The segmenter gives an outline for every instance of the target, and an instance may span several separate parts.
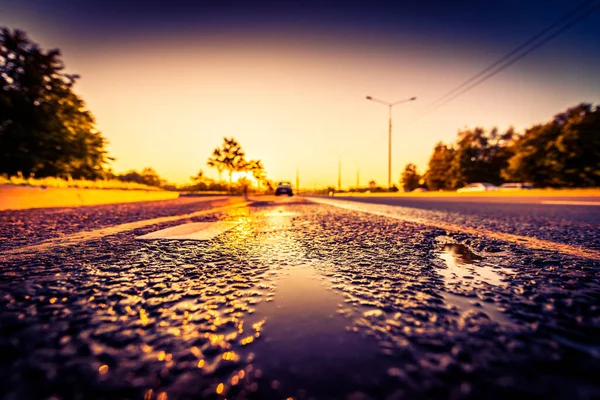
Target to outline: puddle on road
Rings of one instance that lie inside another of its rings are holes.
[[[494,270],[491,266],[486,264],[485,258],[476,254],[465,245],[456,243],[443,243],[441,246],[442,252],[439,256],[445,263],[446,268],[441,268],[436,271],[444,278],[445,285],[452,292],[442,292],[441,294],[447,304],[462,317],[479,312],[483,313],[491,320],[501,325],[508,326],[516,326],[495,303],[482,301],[475,297],[469,297],[463,294],[477,294],[478,290],[487,284],[494,286],[502,286],[507,277]]]
[[[267,319],[260,340],[254,343],[252,350],[256,355],[256,366],[277,381],[271,386],[279,388],[281,395],[302,397],[302,393],[309,393],[316,397],[338,395],[353,386],[354,390],[372,391],[381,386],[386,376],[387,362],[382,354],[376,341],[364,337],[350,330],[351,320],[339,314],[338,310],[344,299],[341,294],[329,288],[327,279],[319,275],[311,265],[299,265],[288,267],[280,272],[276,280],[276,289],[273,301],[261,304],[256,310],[257,318]]]
[[[510,326],[517,326],[494,304],[486,303],[475,298],[471,298],[464,296],[457,295],[446,292],[442,292],[441,294],[447,304],[462,316],[475,312],[481,312],[485,314],[489,317],[489,319],[501,325]]]
[[[293,229],[293,225],[296,219],[292,217],[295,217],[299,215],[297,212],[289,211],[288,207],[277,207],[273,209],[263,213],[265,226],[262,230],[263,233],[268,233],[275,232],[283,230],[288,230]]]
[[[288,217],[297,216],[298,214],[299,213],[289,211],[282,207],[279,207],[275,209],[264,214],[267,217]]]
[[[437,270],[444,278],[446,284],[452,284],[464,282],[466,280],[481,281],[496,286],[503,284],[502,280],[505,277],[496,272],[490,267],[475,264],[484,258],[475,254],[466,246],[461,244],[443,244],[443,253],[439,256],[446,262],[446,268]]]
[[[136,240],[155,240],[159,239],[174,240],[187,240],[204,241],[212,239],[221,234],[239,225],[239,222],[227,221],[216,221],[214,222],[195,222],[182,224],[156,231],[140,236],[135,237]]]

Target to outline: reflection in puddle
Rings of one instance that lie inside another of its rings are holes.
[[[477,290],[482,288],[482,283],[497,286],[503,285],[505,277],[483,262],[484,258],[474,253],[465,245],[454,243],[444,243],[442,247],[443,252],[439,257],[445,261],[446,268],[438,269],[438,273],[442,276],[448,289],[456,293],[476,295]],[[479,312],[484,314],[491,320],[499,324],[507,326],[516,326],[504,313],[497,304],[481,301],[475,297],[471,297],[447,292],[440,293],[447,304],[453,309],[460,314],[462,318]]]
[[[551,335],[554,340],[562,345],[588,355],[589,356],[600,360],[600,345],[594,344],[587,344],[579,343],[575,341],[562,336],[556,335]]]
[[[256,318],[266,318],[262,340],[255,343],[256,365],[269,375],[276,378],[282,394],[300,396],[305,391],[317,396],[328,396],[348,389],[348,385],[351,381],[355,389],[367,390],[379,387],[386,376],[386,363],[376,342],[351,331],[348,327],[351,321],[338,313],[339,304],[343,303],[343,298],[339,293],[327,288],[327,280],[322,277],[309,265],[289,266],[280,273],[277,279],[274,301],[261,304],[257,309]]]
[[[266,233],[292,229],[293,224],[295,219],[293,217],[297,216],[297,213],[289,211],[286,207],[278,207],[276,208],[264,213],[266,226],[262,231]],[[273,240],[278,241],[282,239],[278,237],[274,237]]]
[[[444,292],[440,293],[447,304],[448,304],[457,312],[462,315],[479,311],[485,314],[493,321],[497,322],[498,324],[510,326],[517,326],[496,306],[498,305],[488,303],[475,299]]]
[[[437,271],[443,276],[446,283],[451,284],[463,282],[466,280],[484,281],[492,285],[501,285],[504,277],[487,266],[474,265],[474,262],[483,258],[475,254],[465,245],[457,244],[447,244],[443,245],[443,252],[440,256],[446,263],[446,268]]]
[[[287,217],[296,216],[299,214],[298,213],[285,210],[283,207],[281,207],[265,213],[264,215],[268,217]]]

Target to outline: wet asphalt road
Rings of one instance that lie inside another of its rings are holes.
[[[439,198],[425,197],[352,197],[336,196],[335,200],[341,200],[393,207],[398,214],[452,223],[475,228],[492,230],[498,232],[514,234],[545,240],[593,249],[600,250],[600,197],[582,197],[578,198],[568,197],[471,197],[467,196]],[[579,205],[567,204],[572,202],[597,203],[598,205]],[[566,204],[551,204],[554,202],[566,202]]]
[[[598,261],[528,248],[522,245],[294,199],[257,202],[248,207],[151,226],[89,240],[81,244],[11,257],[10,252],[25,243],[19,232],[29,232],[36,242],[103,225],[106,216],[112,225],[169,213],[186,213],[207,207],[205,202],[142,204],[128,211],[121,208],[47,210],[37,214],[0,212],[3,251],[0,257],[0,399],[162,399],[231,398],[357,399],[486,398],[594,399],[600,396],[600,286]],[[182,223],[221,220],[239,222],[236,227],[209,241],[135,240],[135,236]]]
[[[225,197],[210,197],[183,197],[173,200],[89,206],[76,208],[72,207],[22,210],[0,211],[0,251],[8,251],[24,246],[36,244],[65,235],[107,227],[125,223],[173,215],[185,214],[200,210],[204,210],[226,204],[231,201]]]

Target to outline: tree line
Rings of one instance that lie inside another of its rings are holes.
[[[106,149],[107,141],[98,130],[94,116],[74,90],[79,75],[67,74],[58,49],[44,51],[22,31],[2,28],[0,32],[0,172],[9,176],[43,177],[56,177],[93,180],[102,179],[113,179],[159,187],[165,183],[152,168],[146,167],[139,172],[134,170],[121,174],[115,174],[108,165],[115,158],[109,157]]]
[[[27,176],[35,175],[39,177],[56,176],[69,176],[75,178],[97,179],[103,177],[108,163],[111,159],[105,150],[106,140],[97,129],[95,120],[92,114],[86,107],[84,101],[72,90],[79,76],[65,73],[64,65],[60,57],[60,51],[56,49],[45,51],[28,39],[24,32],[2,28],[0,35],[0,172],[12,176],[19,174]]]
[[[562,112],[546,123],[534,125],[519,135],[512,127],[501,133],[496,127],[489,130],[479,127],[459,131],[454,144],[437,143],[429,160],[427,171],[421,175],[414,164],[410,163],[405,166],[401,176],[401,183],[405,190],[411,191],[419,187],[424,187],[430,190],[453,190],[473,182],[487,182],[498,185],[507,182],[528,182],[539,188],[554,187],[600,187],[600,107],[585,103],[581,103]]]
[[[95,118],[82,99],[74,92],[74,87],[80,76],[66,73],[60,51],[56,49],[46,51],[29,39],[23,31],[1,27],[0,32],[0,173],[10,176],[57,177],[94,180],[101,179],[114,179],[160,187],[168,186],[153,168],[147,167],[140,171],[132,170],[122,174],[115,174],[108,164],[114,160],[106,151],[107,141],[97,128]],[[247,160],[239,143],[234,138],[225,138],[223,145],[214,150],[207,164],[219,170],[219,181],[210,180],[201,171],[191,178],[192,184],[187,187],[197,190],[211,190],[222,191],[233,188],[232,172],[250,171],[259,184],[266,181],[264,166],[260,160]],[[229,186],[220,181],[223,170],[229,172]]]
[[[93,114],[87,109],[84,101],[75,93],[74,88],[79,76],[66,73],[58,49],[45,51],[27,37],[23,31],[0,28],[0,174],[42,177],[65,177],[94,180],[111,178],[164,187],[164,182],[152,168],[115,175],[108,165],[114,160],[106,151],[107,141],[98,129]],[[433,190],[452,190],[473,182],[488,182],[496,184],[511,181],[532,183],[535,187],[600,187],[600,107],[583,103],[566,110],[545,123],[534,125],[520,134],[511,129],[501,132],[496,128],[488,130],[479,127],[459,131],[457,141],[451,144],[437,143],[429,160],[427,171],[421,175],[414,164],[407,165],[402,173],[401,184],[407,191],[421,186]],[[193,178],[190,187],[199,190],[233,190],[233,172],[250,172],[259,184],[272,185],[266,178],[264,166],[260,160],[248,160],[239,143],[234,138],[224,138],[222,145],[214,149],[206,164],[219,172],[219,181],[210,180],[201,170]],[[223,171],[228,173],[228,186],[221,182]],[[244,177],[238,186],[249,186]]]

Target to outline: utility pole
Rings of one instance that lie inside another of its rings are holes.
[[[389,123],[388,138],[389,145],[388,146],[388,189],[391,188],[392,160],[392,108],[393,104],[389,104],[388,109],[389,109],[388,116]]]
[[[366,96],[366,99],[380,103],[386,105],[388,108],[388,188],[391,188],[391,184],[392,180],[391,176],[392,162],[392,107],[398,104],[416,100],[416,97],[412,97],[408,99],[397,101],[392,103],[378,99],[374,98],[371,96]]]
[[[338,192],[341,192],[341,157],[338,157]]]
[[[299,175],[299,169],[297,169],[296,172],[296,192],[298,193],[300,192]]]
[[[330,153],[336,154],[338,157],[338,178],[337,187],[338,191],[341,191],[341,173],[342,163],[341,158],[343,154],[352,153],[348,151],[344,152],[330,151]]]
[[[356,182],[356,188],[358,192],[359,186],[360,188],[359,184],[359,180],[360,174],[359,169],[357,166]]]

